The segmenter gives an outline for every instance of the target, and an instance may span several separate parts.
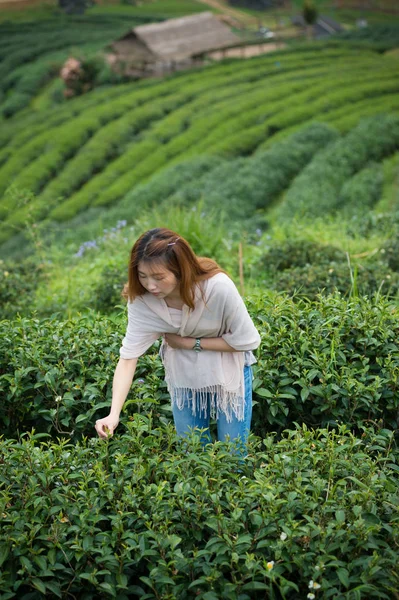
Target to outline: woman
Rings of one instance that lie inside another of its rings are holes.
[[[178,436],[185,436],[194,428],[206,429],[201,442],[209,442],[209,417],[216,417],[219,440],[235,440],[245,448],[250,426],[252,411],[252,364],[256,361],[251,351],[261,343],[259,335],[233,282],[212,259],[196,257],[188,242],[174,232],[164,228],[157,228],[144,233],[133,246],[129,266],[128,281],[124,294],[128,301],[128,326],[120,351],[120,358],[114,374],[112,403],[109,415],[96,421],[96,429],[101,439],[112,435],[119,422],[119,416],[132,382],[138,359],[159,337],[163,337],[160,353],[165,369],[165,378],[171,398],[175,426]]]

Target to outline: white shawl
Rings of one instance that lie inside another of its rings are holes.
[[[181,327],[174,326],[166,302],[147,293],[128,303],[128,327],[119,352],[122,359],[139,358],[163,333],[174,333],[184,337],[202,338],[211,337],[221,337],[238,352],[201,351],[174,349],[163,341],[160,352],[165,369],[165,378],[172,401],[181,409],[189,397],[193,414],[196,413],[198,399],[200,403],[200,410],[206,415],[208,398],[210,398],[211,417],[216,417],[221,410],[231,422],[233,412],[238,420],[244,420],[244,400],[245,396],[243,370],[245,353],[259,347],[260,337],[234,284],[228,276],[221,272],[208,279],[200,283],[195,290],[195,307],[192,311],[187,305],[183,305]],[[251,364],[256,361],[251,352]],[[200,285],[204,294],[205,304],[202,297]]]

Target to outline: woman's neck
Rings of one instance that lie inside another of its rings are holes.
[[[165,298],[165,303],[166,301],[167,306],[171,308],[182,309],[184,304],[180,297],[178,298],[172,298],[169,296]]]

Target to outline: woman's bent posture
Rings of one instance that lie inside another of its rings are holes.
[[[252,411],[252,378],[251,365],[256,361],[251,351],[259,346],[260,337],[233,282],[213,260],[196,256],[187,242],[176,233],[160,227],[144,233],[133,246],[130,259],[128,281],[124,294],[128,301],[128,326],[120,351],[120,358],[114,374],[112,403],[109,416],[96,421],[96,430],[101,438],[112,435],[119,422],[119,416],[132,382],[138,359],[159,337],[163,337],[160,353],[165,369],[165,378],[171,398],[174,421],[178,435],[185,436],[193,428],[207,429],[202,438],[203,443],[209,442],[209,417],[216,417],[219,440],[236,440],[245,447],[250,427]]]

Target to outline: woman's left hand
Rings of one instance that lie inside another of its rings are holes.
[[[165,342],[172,348],[177,349],[184,349],[189,350],[193,349],[195,342],[195,338],[187,337],[183,337],[176,334],[170,333],[165,333],[164,338]]]

